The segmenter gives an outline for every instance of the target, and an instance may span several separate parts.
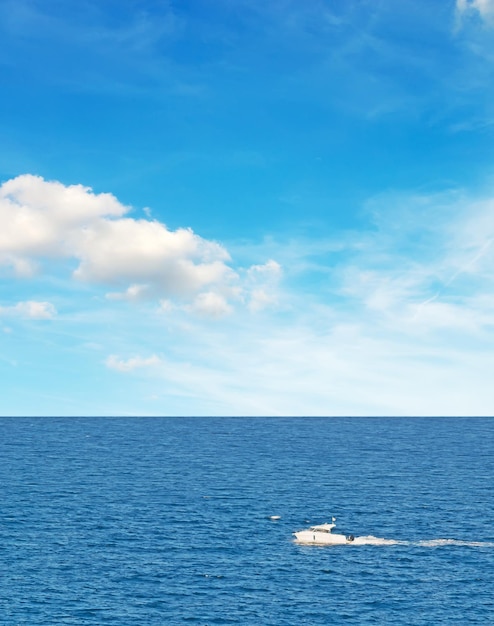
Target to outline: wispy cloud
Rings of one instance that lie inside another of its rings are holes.
[[[15,317],[37,320],[44,320],[53,319],[57,314],[56,308],[51,303],[43,301],[23,301],[11,306],[0,306],[0,316]]]
[[[154,368],[161,365],[162,361],[158,356],[154,355],[147,357],[134,356],[128,359],[124,359],[120,358],[115,355],[110,355],[105,362],[107,368],[126,373],[145,368]]]
[[[199,315],[203,315],[207,317],[220,318],[231,313],[233,309],[228,303],[223,296],[213,292],[206,292],[198,295],[191,306],[186,307]]]
[[[374,199],[369,206],[376,230],[361,236],[361,246],[354,247],[344,263],[340,263],[335,278],[342,295],[373,315],[373,320],[413,333],[419,329],[424,332],[429,322],[431,329],[440,328],[442,318],[444,327],[457,326],[477,332],[487,328],[491,322],[491,309],[483,310],[477,297],[488,291],[494,266],[494,252],[491,245],[494,237],[494,204],[490,198],[482,199],[470,198],[457,191],[436,194],[386,195]]]
[[[111,12],[98,2],[85,2],[66,12],[63,6],[50,0],[41,4],[31,0],[5,1],[0,7],[0,32],[5,42],[11,43],[4,51],[3,63],[23,68],[24,73],[39,75],[38,57],[46,55],[51,59],[50,71],[45,78],[51,84],[60,85],[79,91],[113,92],[123,94],[146,88],[146,83],[169,79],[169,90],[177,82],[170,74],[166,56],[158,53],[159,46],[173,41],[183,28],[180,19],[168,2],[153,5],[152,12],[145,9],[134,11],[131,3],[128,7],[122,5],[118,20],[111,19]],[[66,71],[74,59],[77,59],[77,73]],[[64,54],[57,54],[60,49],[64,49]],[[21,54],[27,51],[32,54],[27,55]]]
[[[490,26],[494,25],[494,4],[493,0],[457,0],[456,5],[456,9],[460,19],[461,20],[474,16],[480,17],[486,24]]]
[[[152,370],[148,387],[161,401],[162,410],[169,414],[194,414],[299,415],[369,415],[490,414],[494,403],[489,374],[493,342],[481,339],[484,349],[463,340],[465,328],[458,325],[449,327],[449,335],[411,334],[404,328],[386,328],[373,324],[372,319],[335,320],[330,311],[313,309],[304,321],[265,320],[261,327],[246,321],[210,334],[195,324],[184,329],[174,327],[174,333],[180,340],[180,352]],[[441,319],[440,332],[446,327]]]
[[[152,374],[154,392],[171,413],[187,414],[193,405],[217,414],[384,415],[411,414],[492,414],[494,403],[490,374],[494,336],[494,299],[491,294],[494,259],[489,242],[494,228],[494,213],[490,197],[473,198],[458,189],[437,194],[393,193],[377,196],[367,203],[368,229],[346,234],[345,245],[306,245],[306,254],[312,262],[303,264],[303,245],[294,241],[298,267],[285,266],[284,308],[258,318],[250,316],[231,316],[213,331],[197,318],[186,324],[173,308],[168,311],[166,323],[173,342],[168,342],[168,356]],[[326,264],[326,274],[313,285],[313,264]],[[253,275],[277,269],[269,264],[263,270],[252,269]],[[327,264],[326,249],[332,249],[331,264]]]

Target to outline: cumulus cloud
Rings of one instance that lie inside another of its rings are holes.
[[[198,311],[210,309],[216,315],[220,308],[227,309],[227,303],[219,305],[230,285],[239,279],[238,275],[228,264],[230,257],[225,248],[216,242],[203,239],[187,227],[172,231],[159,221],[147,219],[134,219],[126,215],[130,210],[109,193],[96,194],[88,187],[46,181],[39,176],[21,175],[0,185],[0,266],[9,267],[16,276],[29,276],[38,271],[46,260],[76,261],[77,265],[73,273],[74,279],[122,289],[108,293],[109,298],[115,300],[137,300],[146,297],[170,297],[196,303]]]
[[[31,263],[38,258],[72,256],[75,252],[74,247],[78,242],[77,235],[99,218],[117,217],[122,215],[128,210],[110,194],[94,194],[90,188],[79,185],[65,186],[58,182],[47,182],[41,177],[30,175],[21,175],[0,185],[0,261],[4,264],[10,264],[17,268]]]
[[[105,364],[109,369],[113,369],[122,372],[131,372],[137,369],[148,368],[152,368],[158,366],[162,363],[161,359],[155,355],[146,358],[138,356],[132,357],[126,360],[120,358],[115,355],[111,355],[106,359]]]
[[[75,277],[85,281],[106,284],[124,284],[130,282],[146,282],[162,293],[187,296],[194,293],[208,285],[226,282],[235,274],[225,263],[229,258],[228,252],[217,243],[204,240],[188,229],[169,231],[162,223],[125,218],[118,220],[100,220],[80,234],[78,250],[81,263],[74,273]]]
[[[37,319],[41,320],[52,319],[58,314],[55,308],[50,302],[36,301],[24,301],[12,306],[0,306],[0,315],[14,317],[19,317],[27,319]]]

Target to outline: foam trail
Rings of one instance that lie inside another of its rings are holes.
[[[407,542],[401,542],[396,540],[388,539],[381,538],[370,535],[366,536],[355,537],[352,543],[354,545],[396,545],[405,543]]]
[[[415,542],[412,544],[422,547],[430,547],[453,546],[480,547],[494,547],[494,542],[488,541],[470,541],[450,539],[434,539],[432,540],[426,540]]]
[[[345,545],[350,546],[375,545],[376,546],[390,546],[394,545],[416,547],[434,548],[438,547],[455,546],[481,548],[494,548],[494,541],[474,541],[460,540],[448,538],[443,538],[413,541],[389,539],[382,538],[371,535],[365,536],[356,536],[353,540],[345,542],[327,543],[299,542],[295,540],[295,543],[300,543],[304,545],[331,546]]]

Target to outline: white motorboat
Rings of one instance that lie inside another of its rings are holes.
[[[354,535],[333,534],[331,531],[336,526],[335,522],[335,518],[332,518],[332,523],[328,523],[312,526],[308,529],[295,532],[294,534],[297,543],[317,545],[326,545],[331,544],[335,545],[340,544],[348,544],[354,541]]]

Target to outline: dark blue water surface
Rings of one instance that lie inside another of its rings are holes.
[[[306,625],[349,624],[494,624],[494,419],[414,418],[0,418],[0,623],[8,625],[112,624],[116,626],[177,624]],[[301,546],[292,542],[292,532],[313,523],[327,522],[335,514],[339,532],[398,540],[396,545]]]

